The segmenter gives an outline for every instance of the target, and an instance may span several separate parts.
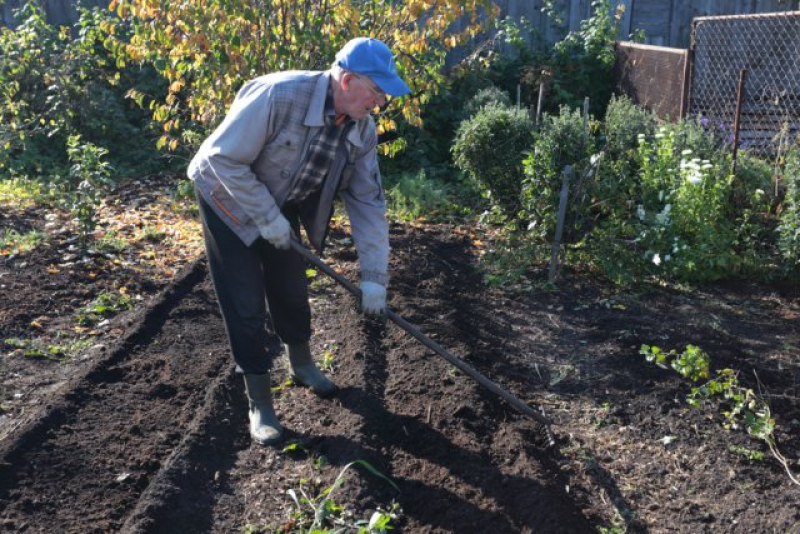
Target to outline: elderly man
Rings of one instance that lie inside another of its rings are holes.
[[[369,38],[357,38],[344,45],[329,71],[300,71],[270,74],[244,84],[224,121],[202,145],[188,168],[189,177],[195,182],[210,269],[237,370],[243,373],[250,407],[250,436],[260,444],[277,444],[283,433],[273,407],[270,386],[272,356],[267,349],[266,320],[270,317],[275,332],[287,349],[292,379],[324,397],[335,393],[335,385],[315,366],[309,346],[311,332],[307,282],[303,259],[288,247],[301,222],[312,245],[321,252],[337,193],[344,199],[360,264],[361,308],[366,314],[380,314],[385,310],[389,247],[385,203],[376,154],[377,134],[371,111],[385,104],[388,97],[408,94],[409,88],[396,73],[393,55],[383,42]]]

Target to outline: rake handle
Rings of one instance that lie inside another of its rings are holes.
[[[447,361],[486,388],[526,415],[541,423],[549,426],[553,424],[552,420],[543,415],[459,358],[450,353],[440,345],[426,336],[416,327],[387,307],[386,314],[389,319]],[[361,290],[352,282],[332,269],[303,245],[293,239],[290,243],[293,250],[333,279],[354,295],[360,298]]]

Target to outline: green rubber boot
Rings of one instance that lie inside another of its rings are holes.
[[[282,441],[283,431],[273,408],[270,378],[270,373],[260,375],[250,374],[244,374],[246,390],[249,402],[249,426],[252,439],[261,445],[273,445]]]
[[[294,345],[286,345],[290,364],[290,375],[294,381],[312,389],[317,395],[324,398],[332,396],[336,390],[335,384],[329,379],[316,367],[311,354],[310,348],[308,343]]]

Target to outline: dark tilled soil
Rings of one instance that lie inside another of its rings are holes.
[[[93,350],[78,366],[60,368],[69,379],[42,393],[36,417],[20,417],[19,427],[0,443],[0,530],[11,532],[238,532],[248,525],[261,528],[291,527],[296,506],[286,491],[313,496],[330,485],[350,462],[364,460],[394,481],[400,491],[359,465],[347,468],[344,484],[334,490],[334,500],[362,519],[394,501],[402,508],[395,529],[407,532],[594,532],[604,528],[619,532],[800,532],[800,491],[760,442],[722,427],[721,406],[710,404],[694,411],[684,402],[690,386],[674,372],[658,369],[637,353],[642,343],[681,350],[691,342],[711,353],[715,367],[739,369],[741,381],[769,398],[778,426],[778,446],[792,462],[800,456],[800,309],[795,291],[735,283],[686,292],[653,288],[619,293],[580,273],[564,273],[555,292],[535,290],[522,294],[487,288],[476,270],[472,241],[457,227],[394,227],[391,307],[443,346],[522,399],[544,409],[558,423],[552,448],[542,428],[453,368],[394,325],[366,320],[356,312],[355,300],[320,274],[312,280],[316,353],[330,355],[340,395],[328,401],[287,383],[284,358],[276,360],[277,409],[293,447],[285,451],[252,445],[247,434],[244,393],[230,361],[219,315],[203,261],[195,263],[151,304],[111,325],[125,334]],[[26,270],[4,269],[2,281],[24,294],[1,302],[5,317],[14,317],[8,303],[42,302],[44,290]],[[358,273],[352,247],[339,233],[329,255],[351,280]],[[14,373],[28,377],[54,362],[12,356]],[[764,460],[746,459],[746,451],[767,453]]]

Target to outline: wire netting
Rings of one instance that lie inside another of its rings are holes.
[[[738,147],[760,154],[775,154],[781,145],[796,142],[800,127],[800,11],[768,14],[695,18],[692,26],[691,55],[693,63],[690,83],[687,116],[699,118],[703,125],[717,132],[722,143],[732,146],[740,79],[744,82],[743,87]]]

